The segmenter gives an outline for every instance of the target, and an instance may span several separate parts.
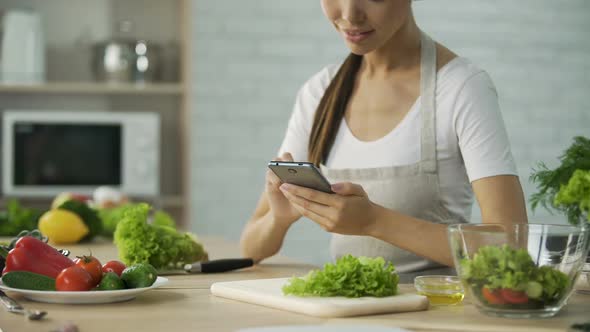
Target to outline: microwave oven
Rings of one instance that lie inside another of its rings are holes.
[[[119,189],[124,193],[132,196],[153,197],[159,194],[159,164],[160,120],[157,113],[145,112],[101,112],[79,111],[80,112],[7,110],[3,113],[2,136],[2,187],[4,196],[51,197],[63,192],[72,192],[90,195],[97,186],[106,185]]]

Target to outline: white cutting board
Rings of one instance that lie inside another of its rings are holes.
[[[345,317],[400,312],[419,311],[428,309],[429,304],[428,299],[424,296],[409,293],[380,298],[372,297],[351,298],[339,297],[300,297],[283,295],[282,288],[290,278],[277,278],[275,279],[264,279],[214,283],[211,287],[211,293],[216,296],[222,297],[303,314],[319,317]]]

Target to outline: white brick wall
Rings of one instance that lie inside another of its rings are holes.
[[[267,0],[246,1],[234,0],[194,0],[192,29],[193,49],[192,148],[192,211],[194,230],[201,234],[221,235],[237,240],[244,223],[253,211],[262,187],[267,160],[273,157],[280,144],[297,90],[306,79],[327,64],[339,62],[345,55],[347,50],[321,12],[319,1]],[[569,145],[574,135],[590,135],[590,102],[587,91],[590,87],[590,1],[584,0],[523,0],[516,2],[509,0],[456,0],[454,1],[421,1],[414,4],[418,24],[429,34],[461,55],[467,57],[489,72],[496,84],[524,189],[528,197],[535,189],[527,179],[536,161],[545,161],[554,166],[558,155]],[[289,233],[283,253],[317,263],[328,260],[326,234],[310,222],[301,222]],[[559,222],[564,219],[539,210],[530,221]],[[479,217],[475,208],[474,219]]]

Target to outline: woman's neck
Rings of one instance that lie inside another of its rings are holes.
[[[411,14],[406,23],[381,47],[363,56],[363,62],[360,69],[360,72],[371,77],[386,75],[392,72],[402,70],[410,70],[420,63],[421,32],[414,20]]]

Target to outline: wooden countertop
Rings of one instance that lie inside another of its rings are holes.
[[[278,325],[375,325],[405,328],[412,331],[567,331],[570,325],[590,320],[590,295],[574,293],[565,308],[555,317],[546,319],[510,319],[489,317],[479,313],[468,299],[459,306],[431,307],[428,311],[333,319],[317,318],[216,297],[210,294],[209,288],[212,283],[221,281],[302,276],[315,266],[300,263],[286,257],[276,256],[253,268],[218,274],[204,274],[168,276],[170,283],[164,287],[145,292],[129,302],[92,305],[68,305],[33,302],[15,296],[25,307],[45,310],[49,313],[46,319],[36,322],[26,321],[22,316],[6,312],[4,308],[0,308],[0,330],[4,332],[53,331],[69,322],[76,324],[81,332],[154,331],[235,331],[242,328]],[[109,241],[68,247],[72,252],[72,256],[86,254],[89,250],[102,261],[118,258],[116,249]],[[202,238],[211,259],[234,257],[239,255],[238,245],[218,238]],[[399,285],[405,289],[412,289],[412,285]]]

